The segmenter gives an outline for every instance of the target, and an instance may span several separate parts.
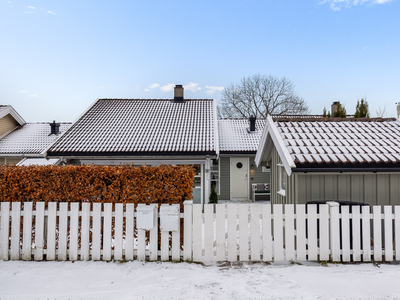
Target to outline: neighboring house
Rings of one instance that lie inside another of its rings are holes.
[[[97,99],[61,137],[44,152],[47,158],[61,158],[71,164],[117,165],[127,163],[153,165],[166,164],[177,165],[181,164],[196,166],[197,174],[195,178],[194,202],[208,202],[211,184],[210,168],[212,160],[218,159],[219,152],[216,110],[216,102],[211,99],[184,99],[182,86],[176,85],[174,99]]]
[[[0,140],[5,136],[26,123],[25,121],[17,112],[11,105],[0,105]],[[17,162],[18,161],[12,158],[7,162],[7,158],[5,157],[1,157],[0,155],[0,164],[13,164]]]
[[[269,168],[263,167],[256,167],[254,161],[260,139],[264,128],[265,120],[257,120],[253,118],[248,119],[218,119],[220,157],[212,173],[218,180],[215,180],[216,188],[220,200],[247,200],[253,197],[251,188],[253,184],[260,183],[258,184],[270,183]],[[269,197],[265,195],[259,195],[256,200],[268,200]],[[214,183],[212,178],[212,184]]]
[[[68,123],[24,123],[15,127],[12,131],[5,135],[0,140],[0,160],[2,164],[16,165],[28,165],[33,164],[46,165],[50,163],[53,164],[58,164],[60,160],[47,161],[41,153],[52,143],[72,124]]]
[[[400,122],[395,119],[364,119],[360,122],[356,119],[334,119],[322,121],[321,119],[275,121],[268,116],[258,149],[255,161],[257,166],[271,166],[271,203],[305,203],[310,200],[343,200],[363,202],[372,205],[400,205]]]

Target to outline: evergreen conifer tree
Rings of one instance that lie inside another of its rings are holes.
[[[369,110],[369,106],[367,101],[363,99],[361,99],[361,103],[358,99],[356,107],[356,111],[354,115],[355,118],[368,118],[370,117]]]

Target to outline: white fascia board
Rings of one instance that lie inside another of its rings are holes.
[[[214,129],[215,133],[214,134],[214,139],[215,149],[217,156],[217,160],[219,157],[219,132],[218,123],[217,112],[217,108],[215,99],[213,99],[213,111],[214,125]]]
[[[256,154],[255,161],[257,168],[262,162],[262,158],[266,149],[265,145],[267,140],[268,134],[268,129],[267,120],[260,140]]]
[[[261,138],[255,161],[258,167],[261,161],[263,154],[266,149],[266,143],[268,139],[268,136],[270,136],[281,159],[287,173],[290,176],[292,172],[291,169],[296,167],[296,166],[290,155],[290,154],[283,141],[280,135],[276,125],[273,120],[271,116],[268,116],[266,122],[263,134]]]
[[[81,163],[88,165],[94,164],[95,165],[114,165],[127,164],[134,163],[134,165],[145,165],[143,164],[152,165],[158,165],[162,164],[167,165],[198,165],[205,164],[206,160],[167,160],[163,159],[155,160],[140,160],[130,159],[132,160],[124,159],[119,159],[115,158],[117,159],[80,159]]]
[[[74,120],[74,121],[68,129],[61,133],[59,137],[56,139],[46,148],[40,153],[43,157],[47,158],[47,152],[58,140],[59,139],[74,126],[76,122],[82,118],[95,104],[101,99],[97,98],[82,114],[78,116],[78,118]]]
[[[25,124],[26,122],[18,113],[11,105],[7,105],[7,108],[6,108],[0,112],[0,118],[2,118],[8,114],[10,114],[21,126]]]

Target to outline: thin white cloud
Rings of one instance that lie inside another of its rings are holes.
[[[26,7],[34,10],[36,8],[32,6],[28,6]]]
[[[200,84],[197,83],[191,82],[186,85],[184,85],[184,89],[187,90],[194,92],[201,90],[201,87],[197,86]]]
[[[176,84],[170,83],[166,85],[160,87],[161,91],[165,92],[169,92],[169,91],[173,90],[173,89],[175,85]]]
[[[28,93],[28,91],[22,90],[18,91],[21,93]]]
[[[321,5],[324,4],[329,4],[330,9],[334,11],[340,11],[344,6],[344,8],[348,8],[366,3],[366,4],[375,5],[389,3],[397,0],[324,0],[318,3]]]
[[[36,98],[40,97],[36,94],[32,94],[28,97]]]
[[[149,92],[150,90],[151,89],[146,89],[143,91]]]
[[[6,1],[11,4],[12,2],[8,0]]]
[[[152,89],[153,89],[161,86],[159,85],[161,84],[155,83],[152,84],[147,88]]]
[[[56,14],[56,13],[52,11],[48,11],[46,12],[54,15]]]
[[[224,87],[220,86],[206,86],[206,90],[207,89],[205,92],[210,95],[217,91],[219,91],[220,92],[224,90]]]

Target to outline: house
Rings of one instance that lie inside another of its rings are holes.
[[[270,182],[269,173],[269,168],[265,167],[256,167],[254,161],[260,139],[264,128],[265,120],[257,120],[253,116],[249,120],[245,119],[222,119],[218,120],[220,158],[214,172],[216,172],[216,189],[220,200],[245,200],[253,198],[252,191],[252,184],[262,184]],[[266,195],[259,195],[256,200],[267,200],[270,198]]]
[[[400,205],[400,122],[396,119],[316,119],[273,119],[270,115],[266,121],[265,127],[259,144],[255,161],[256,166],[271,166],[271,203],[305,203],[310,200],[342,200],[362,202],[372,205]]]
[[[26,123],[15,111],[11,106],[2,106],[0,109],[0,134],[3,133],[0,142],[0,164],[18,165],[45,164],[59,164],[59,159],[47,161],[41,153],[53,142],[72,124],[68,123]]]
[[[71,164],[117,165],[121,164],[148,165],[170,164],[175,165],[193,165],[197,171],[195,179],[194,202],[207,202],[210,193],[211,167],[211,161],[218,159],[219,151],[216,106],[216,102],[211,99],[184,99],[184,91],[182,85],[176,85],[173,99],[99,99],[94,102],[61,137],[44,152],[47,158],[59,158]]]

